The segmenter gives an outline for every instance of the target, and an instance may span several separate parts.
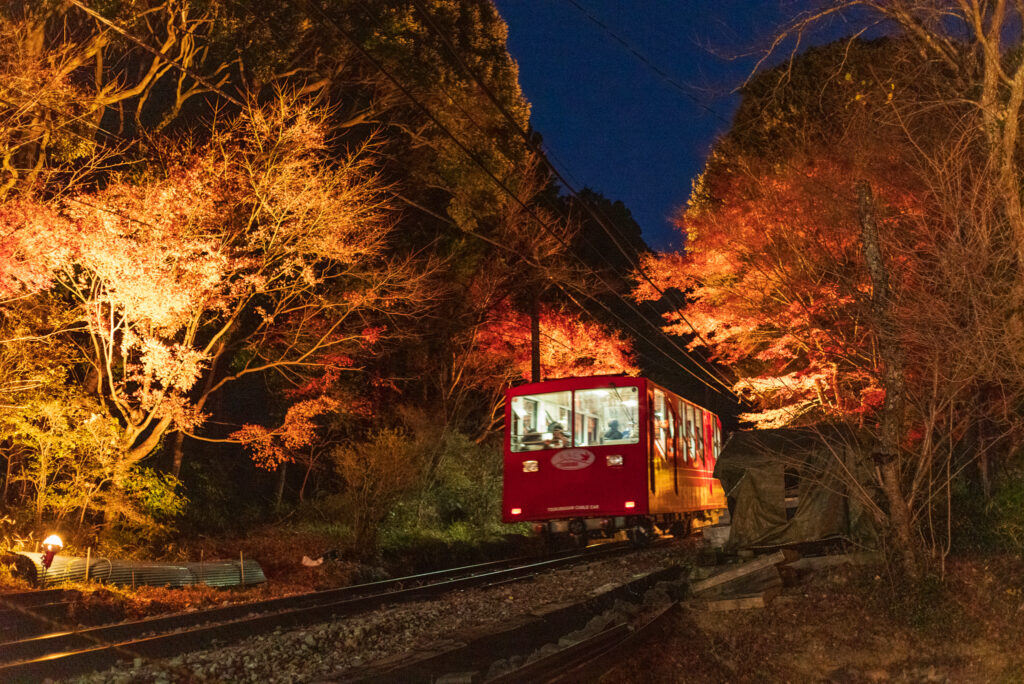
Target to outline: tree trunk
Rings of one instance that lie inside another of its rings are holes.
[[[171,473],[175,478],[179,478],[183,459],[183,444],[185,437],[183,432],[178,431],[174,436],[172,448],[172,458]]]
[[[301,504],[304,500],[304,496],[305,490],[315,463],[313,454],[311,452],[310,457],[298,494],[298,500]]]
[[[903,356],[892,316],[887,273],[881,252],[871,190],[867,182],[861,180],[857,186],[864,255],[872,286],[871,303],[883,366],[883,384],[885,391],[885,400],[881,414],[881,440],[884,453],[877,456],[882,488],[889,505],[890,525],[900,548],[900,555],[904,569],[908,576],[915,579],[921,576],[918,544],[914,534],[910,506],[902,486],[901,469],[901,422],[905,389],[903,374]]]
[[[137,463],[150,454],[157,446],[174,419],[170,416],[165,416],[158,421],[143,441],[134,445],[126,452],[125,456],[127,461],[132,464]]]
[[[286,462],[282,462],[277,468],[278,479],[275,500],[275,510],[278,511],[281,509],[286,480],[287,464]]]

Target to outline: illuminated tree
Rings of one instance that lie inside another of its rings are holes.
[[[947,548],[944,534],[931,524],[957,473],[982,456],[1014,450],[1021,421],[1010,410],[1023,396],[1019,284],[1015,269],[1017,243],[1001,190],[1000,171],[972,126],[974,110],[953,98],[935,103],[943,82],[933,63],[900,40],[843,43],[813,51],[749,82],[734,130],[719,143],[677,223],[687,234],[687,253],[649,260],[659,284],[688,292],[686,321],[669,314],[668,326],[734,369],[739,379],[735,386],[757,409],[745,417],[764,427],[838,420],[874,429],[881,449],[875,471],[889,506],[875,511],[898,540],[908,574],[919,574],[920,540],[927,540],[937,560]],[[641,286],[639,297],[654,297],[654,291]]]
[[[134,5],[103,5],[103,14],[90,10],[88,3],[15,0],[0,7],[0,30],[6,38],[0,48],[0,112],[5,117],[0,137],[0,197],[45,187],[52,192],[54,182],[67,189],[69,175],[82,174],[82,167],[95,167],[104,150],[124,152],[132,137],[156,134],[177,118],[189,102],[225,85],[236,54],[211,55],[208,38],[223,13],[216,3],[165,0]],[[147,50],[124,34],[151,48]]]
[[[367,340],[366,312],[398,305],[416,283],[398,264],[385,268],[381,253],[389,225],[388,207],[364,158],[354,154],[341,165],[329,164],[324,155],[323,128],[315,113],[281,103],[274,110],[253,110],[169,169],[141,183],[113,182],[100,192],[48,209],[51,225],[76,239],[74,258],[55,275],[58,282],[77,302],[86,335],[78,341],[87,370],[86,388],[104,398],[105,407],[123,424],[122,444],[127,462],[136,462],[148,455],[170,430],[192,431],[202,424],[206,399],[226,384],[253,373],[277,373],[294,382],[328,367],[347,372],[352,366],[331,361]]]
[[[484,81],[522,128],[528,127],[529,106],[518,87],[516,65],[505,50],[506,25],[487,0],[328,3],[323,13],[304,3],[207,0],[159,0],[115,5],[48,1],[7,3],[0,11],[6,41],[0,47],[0,194],[0,403],[19,409],[65,392],[99,399],[103,417],[117,425],[125,463],[136,463],[167,448],[177,475],[191,438],[244,443],[266,470],[305,458],[308,470],[327,447],[382,424],[396,424],[398,404],[440,407],[447,424],[479,441],[493,433],[496,401],[508,379],[509,355],[498,373],[477,369],[481,333],[499,311],[528,311],[536,301],[555,307],[559,285],[588,286],[566,257],[574,229],[539,206],[557,193],[512,127],[451,55],[450,48]],[[256,378],[267,399],[257,415],[235,416],[218,400]],[[368,52],[431,112],[430,117],[360,51]],[[358,423],[336,434],[337,413],[358,415]],[[320,107],[315,114],[295,101]]]
[[[580,314],[561,310],[545,310],[540,313],[542,378],[551,378],[612,374],[635,374],[639,372],[632,355],[630,342],[621,334],[596,323],[586,321]],[[506,366],[506,373],[523,380],[530,380],[530,321],[527,315],[505,310],[496,313],[495,317],[480,330],[480,362],[495,367]]]

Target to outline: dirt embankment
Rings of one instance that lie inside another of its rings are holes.
[[[840,568],[801,577],[795,586],[789,586],[765,609],[713,612],[694,607],[683,611],[624,662],[601,679],[602,684],[649,682],[1017,682],[1024,681],[1024,566],[1020,560],[1004,559],[958,560],[950,564],[945,584],[896,588],[876,569]]]

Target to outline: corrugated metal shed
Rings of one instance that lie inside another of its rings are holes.
[[[92,581],[130,586],[140,585],[178,587],[200,584],[216,587],[246,586],[264,583],[266,579],[258,561],[225,560],[196,563],[166,564],[117,560],[101,557],[91,557],[88,564],[88,578]],[[43,587],[71,581],[83,581],[86,577],[86,558],[56,555],[49,570],[42,567],[42,553],[26,552],[17,552],[16,555],[28,560],[16,563],[17,573]]]

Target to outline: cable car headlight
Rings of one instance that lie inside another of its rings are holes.
[[[524,460],[523,463],[523,472],[539,472],[539,462],[536,460]]]
[[[606,460],[608,466],[622,466],[624,461],[623,456],[618,454],[612,455],[607,455]]]

